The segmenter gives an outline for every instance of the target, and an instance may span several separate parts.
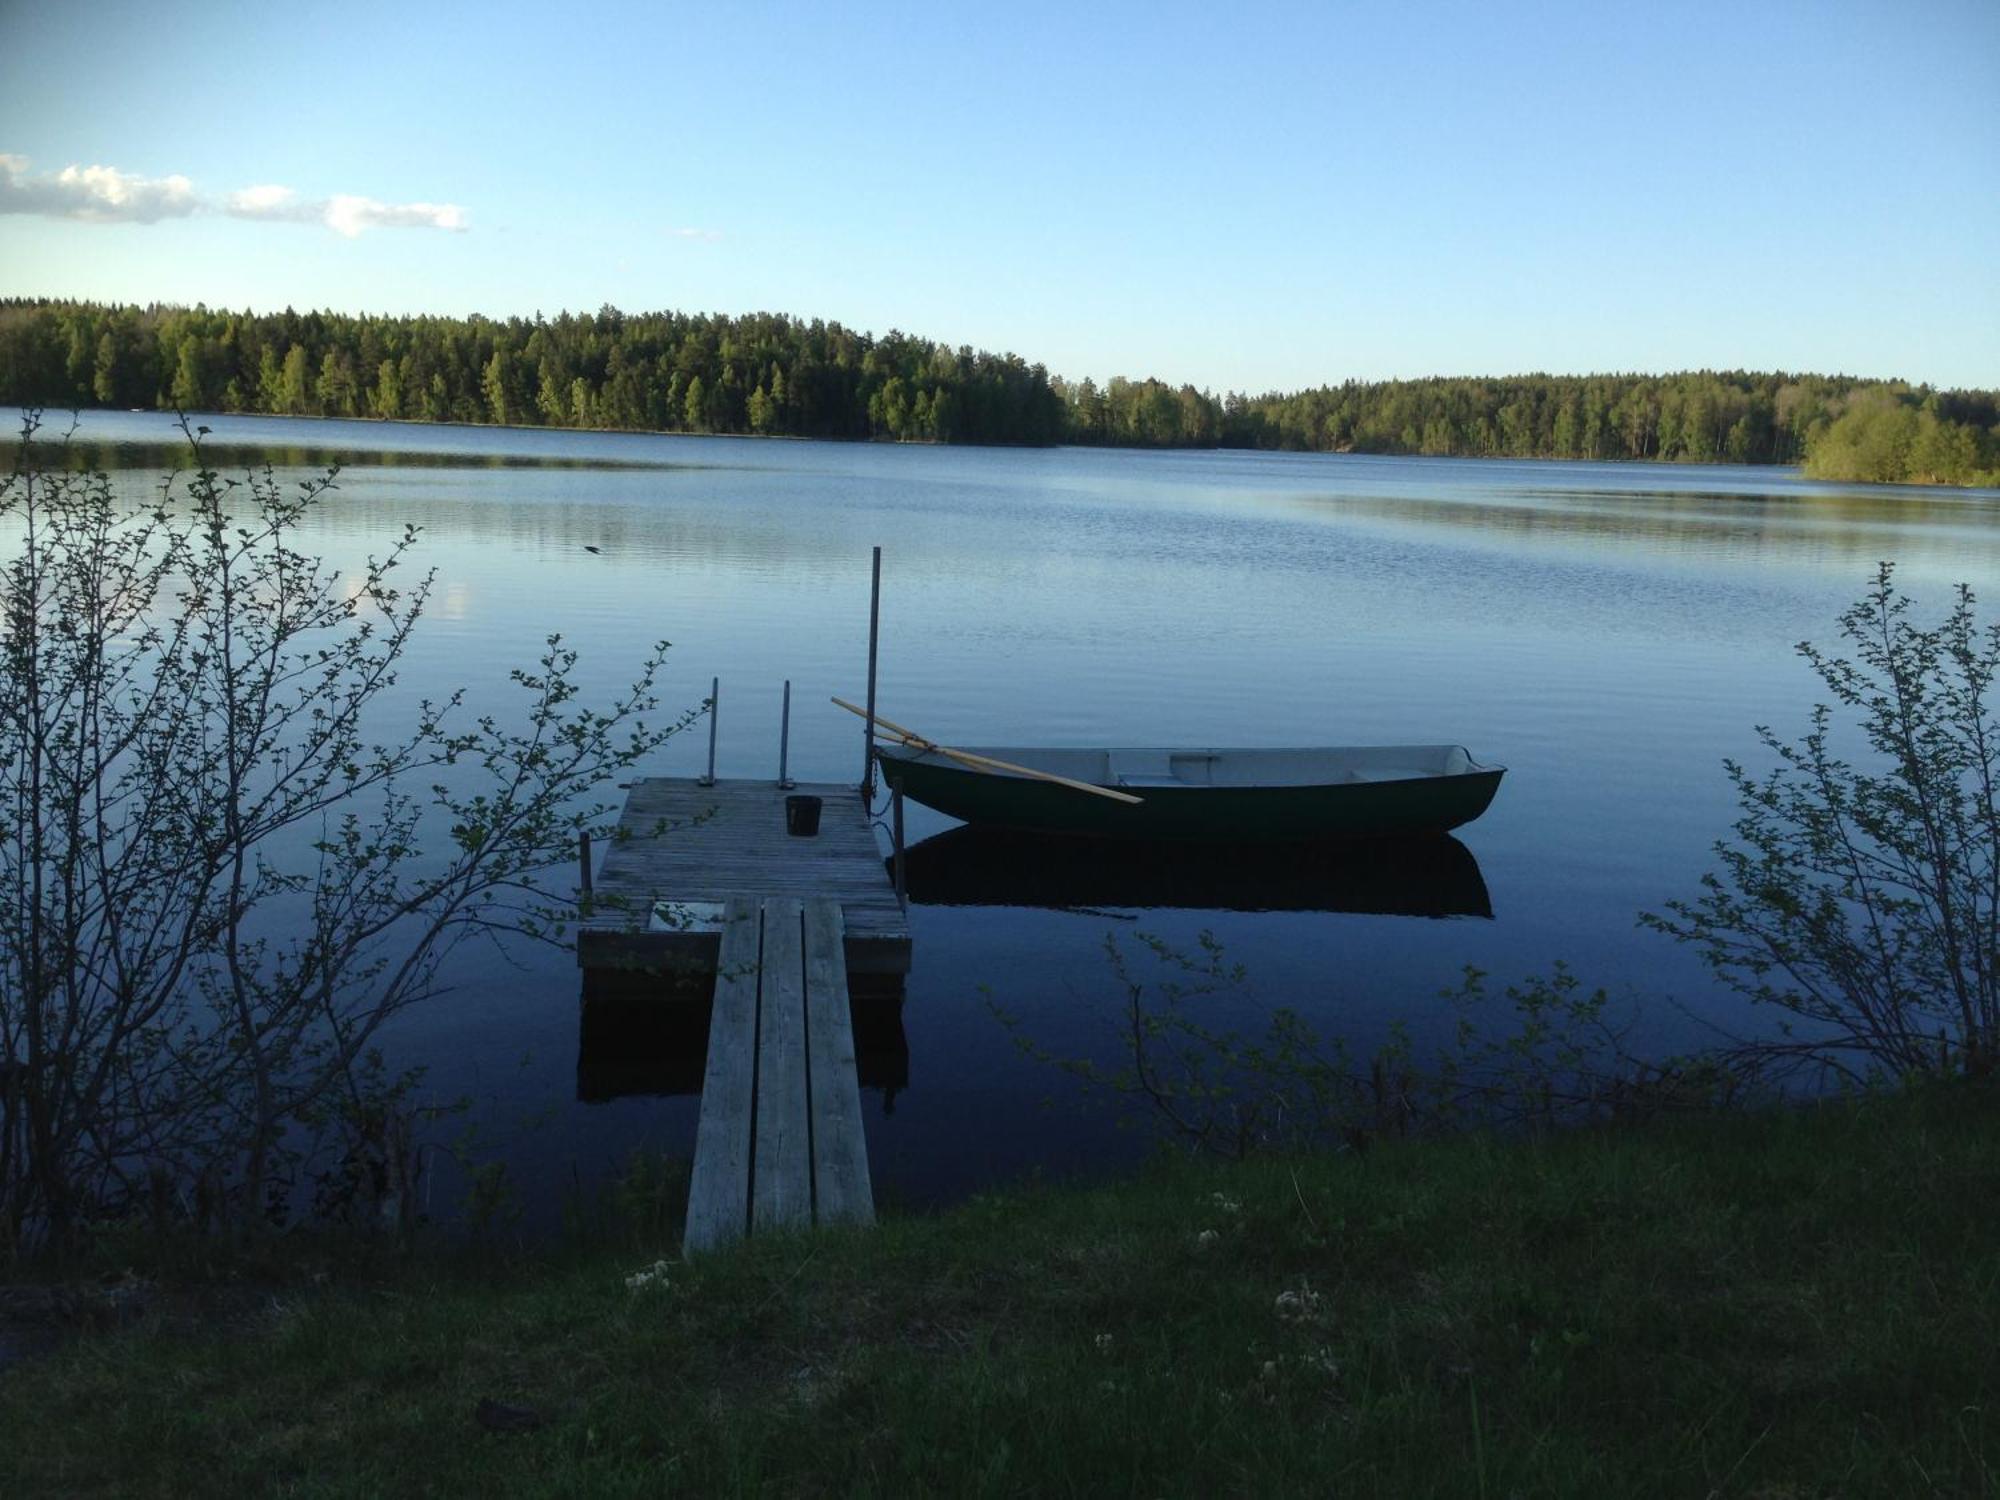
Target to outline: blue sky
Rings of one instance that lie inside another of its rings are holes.
[[[1070,377],[1150,374],[1216,389],[1290,389],[1353,377],[1745,367],[1841,372],[2000,387],[2000,2],[1298,5],[638,5],[93,4],[0,0],[0,294],[503,315],[598,307],[781,311],[1018,352]]]

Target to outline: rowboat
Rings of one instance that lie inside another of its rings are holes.
[[[1476,763],[1464,747],[1453,745],[1377,746],[1304,749],[1162,749],[944,748],[908,736],[902,744],[879,742],[874,749],[887,783],[908,798],[966,823],[1050,833],[1143,839],[1264,842],[1442,833],[1477,818],[1492,802],[1505,768]]]

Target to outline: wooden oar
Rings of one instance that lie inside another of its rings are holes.
[[[977,769],[994,769],[1016,774],[1138,806],[1144,799],[1129,793],[997,759],[941,746],[916,738],[903,737],[902,741],[905,745],[933,751]]]
[[[1005,761],[938,745],[876,714],[872,717],[875,724],[897,736],[906,746],[937,753],[973,768],[1001,770],[1107,798],[1122,803],[1137,805],[1144,799],[1127,793]],[[866,710],[837,697],[832,697],[835,704],[863,718],[871,717]]]

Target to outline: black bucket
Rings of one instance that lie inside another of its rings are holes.
[[[819,830],[822,807],[822,797],[801,794],[788,796],[785,800],[787,832],[793,836],[808,837],[816,836]]]

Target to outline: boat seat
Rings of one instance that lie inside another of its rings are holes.
[[[1184,784],[1173,773],[1169,758],[1165,753],[1111,752],[1107,767],[1116,786],[1132,788],[1180,786]]]
[[[1344,780],[1350,783],[1399,781],[1423,774],[1404,767],[1352,768],[1345,773]]]

